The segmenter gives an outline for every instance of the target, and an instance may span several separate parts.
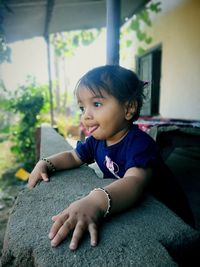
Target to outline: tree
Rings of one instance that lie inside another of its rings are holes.
[[[71,31],[52,34],[50,39],[53,47],[54,55],[54,64],[56,80],[55,85],[55,90],[56,108],[58,112],[62,109],[66,109],[68,92],[68,84],[67,77],[65,74],[64,78],[64,86],[65,86],[63,103],[61,108],[61,92],[59,82],[59,74],[60,76],[59,66],[63,66],[62,67],[64,71],[63,71],[66,75],[67,71],[66,66],[66,58],[68,58],[73,57],[78,47],[82,46],[90,45],[93,41],[97,39],[97,38],[101,32],[101,30],[95,29],[90,29],[92,30],[87,30]]]
[[[137,50],[138,55],[144,54],[145,50],[146,49],[142,46],[145,44],[150,44],[153,40],[151,36],[147,34],[145,30],[145,26],[149,27],[153,26],[152,25],[151,15],[159,13],[161,10],[161,2],[157,1],[159,2],[150,1],[141,11],[134,15],[133,16],[125,25],[121,30],[121,48],[129,47],[132,45],[133,41],[130,34],[134,32],[137,38],[141,45],[138,48],[138,52]]]
[[[10,62],[11,60],[11,50],[9,46],[8,46],[6,42],[5,33],[3,28],[4,14],[6,12],[12,12],[12,10],[11,10],[6,2],[6,0],[0,0],[0,64],[2,64],[4,62]]]

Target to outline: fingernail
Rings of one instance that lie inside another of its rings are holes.
[[[51,239],[53,238],[53,234],[51,233],[50,232],[48,236],[50,240]]]
[[[54,216],[51,218],[53,222],[54,221],[56,220],[56,216]]]
[[[75,250],[76,248],[76,247],[75,243],[71,243],[69,247],[71,250]]]
[[[56,242],[55,241],[51,241],[51,246],[54,247],[56,246]]]
[[[96,242],[94,241],[92,241],[91,244],[91,246],[96,246]]]

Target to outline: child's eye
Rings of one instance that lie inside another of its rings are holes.
[[[85,111],[84,107],[80,106],[79,108],[82,114],[83,112],[84,114],[84,109]]]
[[[102,103],[98,102],[94,102],[94,106],[97,107],[103,106],[102,105]]]

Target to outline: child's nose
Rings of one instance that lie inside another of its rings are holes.
[[[86,108],[84,113],[83,116],[84,121],[85,120],[92,119],[93,117],[92,112],[90,108]]]

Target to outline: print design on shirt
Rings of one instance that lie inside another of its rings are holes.
[[[109,171],[117,178],[120,179],[120,178],[117,174],[119,171],[119,166],[114,162],[107,156],[105,156],[105,160],[104,162]]]

